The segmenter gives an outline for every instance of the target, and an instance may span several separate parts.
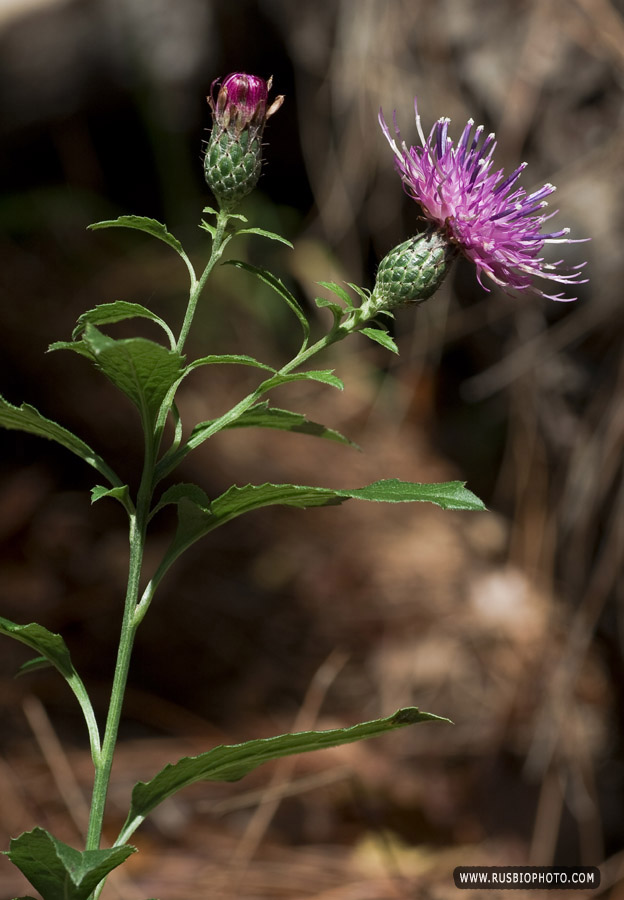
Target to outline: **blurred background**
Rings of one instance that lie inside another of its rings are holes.
[[[239,70],[270,77],[286,101],[265,132],[267,161],[258,189],[242,206],[253,224],[285,233],[295,251],[256,238],[240,240],[231,253],[272,269],[298,294],[319,334],[329,323],[313,303],[319,280],[351,281],[371,288],[378,259],[418,228],[418,211],[402,190],[376,112],[396,110],[404,138],[414,144],[413,98],[417,94],[425,131],[444,114],[456,139],[469,116],[497,133],[496,163],[510,170],[526,159],[525,189],[554,182],[557,222],[592,242],[557,248],[569,264],[589,260],[575,304],[480,290],[472,266],[460,261],[433,301],[395,317],[399,359],[357,337],[337,347],[323,361],[345,380],[345,394],[309,384],[281,389],[274,401],[348,434],[363,452],[291,434],[225,433],[188,458],[180,480],[196,481],[213,495],[235,482],[274,480],[353,488],[387,476],[426,481],[460,478],[488,504],[484,515],[351,504],[323,510],[264,510],[231,524],[193,548],[169,575],[139,633],[107,825],[111,841],[125,816],[130,788],[169,761],[216,745],[290,730],[351,724],[412,704],[452,719],[455,726],[427,724],[372,742],[265,767],[237,785],[197,785],[163,805],[135,837],[141,851],[112,881],[107,895],[125,900],[192,897],[374,899],[451,896],[455,865],[601,864],[604,893],[621,897],[624,784],[624,638],[622,572],[624,536],[622,315],[624,3],[617,0],[175,0],[0,0],[0,386],[9,402],[28,402],[85,438],[135,487],[141,466],[141,439],[135,409],[77,355],[45,352],[51,341],[67,339],[84,309],[116,299],[144,303],[180,327],[187,278],[174,253],[137,232],[86,232],[88,223],[130,212],[164,220],[199,264],[208,250],[200,210],[212,200],[202,180],[202,151],[210,121],[206,98],[213,80]],[[15,432],[3,432],[0,447],[0,615],[62,632],[101,717],[105,710],[124,592],[127,543],[123,510],[112,503],[88,504],[94,473],[59,447]],[[90,786],[90,758],[74,697],[53,673],[12,677],[29,652],[6,639],[0,654],[0,842],[39,823],[79,847]],[[245,352],[278,364],[296,349],[298,326],[287,309],[246,274],[227,267],[216,273],[199,314],[188,353]],[[255,383],[249,372],[220,367],[189,379],[179,397],[186,426],[220,414]],[[0,856],[1,900],[28,890],[18,871]],[[155,524],[148,559],[157,561],[175,524],[164,515]]]

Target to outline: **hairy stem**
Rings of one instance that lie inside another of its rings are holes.
[[[221,256],[229,238],[225,237],[225,230],[230,217],[229,213],[222,210],[217,215],[217,222],[213,238],[211,256],[202,274],[198,280],[193,272],[189,300],[183,324],[181,330],[176,349],[181,353],[189,333],[193,320],[197,304],[206,282],[215,265]]]
[[[130,555],[127,588],[116,664],[106,724],[101,748],[95,761],[95,774],[89,823],[86,844],[86,850],[98,849],[100,845],[106,801],[135,635],[142,616],[136,616],[147,527],[153,495],[155,466],[161,440],[164,420],[173,405],[174,392],[167,399],[168,407],[154,427],[144,415],[145,456],[143,472],[137,498],[136,513],[131,514],[129,535]],[[188,265],[191,282],[188,305],[176,348],[181,353],[190,330],[198,301],[207,280],[229,239],[224,235],[229,216],[226,212],[218,212],[210,258],[201,276],[197,279],[193,267]]]
[[[129,572],[117,658],[103,740],[95,775],[86,845],[87,850],[98,849],[100,845],[104,814],[130,663],[137,625],[133,619],[138,599],[147,525],[151,503],[153,474],[155,462],[155,441],[153,435],[145,434],[145,458],[143,474],[137,497],[137,508],[130,518],[129,543],[130,547]]]

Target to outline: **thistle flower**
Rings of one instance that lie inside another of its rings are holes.
[[[547,294],[534,284],[535,277],[565,284],[580,284],[588,279],[579,279],[583,263],[566,271],[559,268],[563,260],[548,264],[540,254],[545,244],[577,242],[568,238],[569,228],[541,234],[542,225],[556,213],[544,214],[546,199],[556,188],[549,183],[530,194],[516,184],[527,163],[522,164],[506,178],[501,170],[492,172],[495,135],[490,134],[482,140],[483,126],[475,127],[470,118],[456,146],[448,135],[449,118],[440,118],[425,139],[415,100],[416,123],[422,146],[407,147],[401,136],[394,116],[394,128],[399,144],[392,136],[381,111],[378,116],[381,127],[395,155],[395,165],[402,179],[405,191],[421,206],[424,217],[445,236],[446,240],[476,265],[478,283],[488,291],[482,280],[483,274],[505,289],[529,290],[554,300],[574,300],[561,294]]]
[[[285,98],[279,95],[267,109],[268,96],[273,78],[266,81],[258,76],[239,73],[230,74],[222,83],[215,101],[212,95],[207,98],[213,115],[213,128],[204,159],[204,169],[206,181],[223,208],[231,209],[255,187],[261,172],[262,156],[262,135],[266,122],[279,108]]]

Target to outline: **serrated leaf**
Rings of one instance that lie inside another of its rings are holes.
[[[216,355],[209,355],[192,361],[187,367],[187,371],[206,365],[217,364],[238,364],[260,368],[275,373],[275,368],[266,364],[260,362],[251,356],[236,354],[218,354]]]
[[[216,227],[210,224],[203,219],[202,219],[199,226],[202,229],[208,232],[214,240],[216,233]]]
[[[261,485],[233,486],[212,501],[209,511],[215,527],[246,512],[268,506],[281,505],[302,508],[335,505],[343,502],[343,498],[331,489],[289,484],[274,484],[266,483]]]
[[[344,308],[338,304],[325,298],[319,297],[315,297],[314,299],[318,308],[328,308],[332,313],[336,322],[340,320],[345,313]]]
[[[338,432],[321,424],[308,419],[305,415],[269,406],[268,402],[264,401],[252,407],[243,413],[233,422],[225,428],[256,427],[262,427],[276,429],[309,435],[322,438],[349,445],[358,448],[356,444]],[[193,435],[202,425],[210,427],[211,421],[197,426],[194,430]]]
[[[207,206],[203,208],[202,212],[214,215],[214,216],[218,216],[219,212],[211,206]]]
[[[295,297],[286,287],[281,280],[266,269],[260,268],[240,260],[226,260],[224,264],[228,264],[249,272],[254,275],[274,290],[287,304],[300,322],[304,337],[303,346],[306,345],[309,337],[310,329],[308,321],[301,307]]]
[[[27,404],[23,404],[19,407],[13,406],[0,395],[0,426],[12,430],[18,430],[39,436],[57,442],[78,456],[101,473],[114,485],[120,485],[121,481],[102,458],[97,454],[82,440],[62,426],[44,417],[33,407]]]
[[[263,389],[267,390],[297,381],[308,380],[315,381],[327,384],[340,390],[344,390],[344,385],[340,378],[334,375],[332,370],[311,370],[302,372],[282,375],[278,373],[272,378],[268,379],[263,385]]]
[[[403,502],[431,502],[445,509],[478,511],[485,509],[483,503],[459,481],[431,484],[414,483],[391,479],[379,481],[358,489],[336,489],[288,484],[272,484],[233,486],[206,506],[204,502],[197,503],[190,495],[185,495],[178,503],[178,526],[175,536],[154,577],[154,584],[158,583],[175,560],[191,545],[205,535],[242,514],[265,507],[277,505],[301,508],[320,507],[339,504],[349,499],[396,503]]]
[[[208,505],[196,501],[190,494],[185,494],[176,500],[178,507],[178,525],[174,538],[163,559],[152,581],[157,584],[174,561],[190,546],[206,534],[236,517],[252,510],[267,506],[280,505],[299,507],[334,505],[343,502],[343,498],[338,498],[333,490],[286,484],[267,484],[260,485],[233,486]]]
[[[155,322],[165,331],[172,345],[175,345],[175,339],[169,327],[163,319],[141,304],[123,301],[116,301],[111,303],[101,304],[84,312],[79,318],[72,334],[72,338],[76,340],[85,329],[87,324],[98,326],[115,323],[134,318],[144,318]]]
[[[151,514],[152,516],[167,505],[182,504],[188,502],[191,506],[199,509],[202,513],[207,512],[210,506],[210,500],[207,494],[198,485],[191,483],[179,483],[168,488],[162,495],[158,503],[154,508]]]
[[[118,500],[130,515],[134,512],[134,507],[129,494],[129,489],[127,485],[120,486],[109,489],[100,485],[96,485],[91,490],[91,502],[92,504],[105,497]]]
[[[36,828],[12,840],[7,856],[22,872],[46,900],[86,900],[103,878],[127,859],[137,849],[128,845],[102,850],[79,851],[56,839],[44,829]]]
[[[365,302],[369,300],[371,295],[370,291],[368,291],[354,283],[348,282],[348,286]]]
[[[184,371],[184,359],[177,351],[169,350],[161,345],[144,338],[114,340],[96,329],[93,325],[87,324],[85,331],[84,341],[92,351],[97,365],[112,382],[133,401],[139,410],[143,420],[151,428],[157,417],[161,404],[169,390],[180,378]]]
[[[334,282],[322,281],[318,281],[319,286],[323,287],[330,291],[344,301],[348,309],[353,309],[353,303],[352,299],[346,290],[340,285]]]
[[[48,352],[52,352],[62,350],[68,350],[76,353],[92,361],[94,359],[93,354],[83,341],[57,341],[52,343],[48,347]]]
[[[145,217],[130,215],[123,215],[114,220],[105,220],[88,226],[90,230],[96,230],[114,227],[122,227],[142,231],[162,241],[170,246],[181,256],[185,256],[181,243],[168,231],[165,225],[153,219]]]
[[[292,249],[293,245],[292,243],[280,235],[271,231],[256,227],[242,229],[237,231],[237,235],[250,234],[260,235],[269,239],[283,243]]]
[[[360,489],[346,490],[339,490],[335,493],[344,499],[351,498],[379,502],[401,503],[406,502],[431,502],[447,510],[483,511],[487,508],[480,499],[465,487],[465,482],[457,481],[442,483],[417,483],[401,481],[397,479],[389,479],[375,482]]]
[[[399,353],[397,345],[386,330],[369,327],[360,329],[360,333],[371,339],[397,355]]]
[[[139,782],[133,789],[131,807],[122,835],[129,836],[150,812],[165,799],[187,786],[198,781],[236,781],[266,762],[284,757],[342,745],[379,736],[403,727],[425,721],[450,721],[444,718],[412,708],[399,709],[394,715],[344,728],[279,735],[274,737],[252,740],[241,744],[220,746],[198,756],[180,759],[177,763],[168,765],[147,783]]]

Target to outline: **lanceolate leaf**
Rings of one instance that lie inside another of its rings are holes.
[[[216,364],[237,364],[255,367],[274,372],[276,372],[275,368],[263,363],[248,355],[228,354],[222,354],[218,355],[211,355],[197,359],[188,364],[187,372],[202,366]]]
[[[109,489],[97,484],[91,491],[91,502],[94,503],[99,500],[107,497],[118,500],[130,515],[134,512],[134,505],[130,497],[128,486],[125,485]]]
[[[75,340],[73,341],[57,341],[50,344],[47,351],[50,352],[61,350],[68,350],[83,356],[93,362],[94,357],[92,352],[84,342],[80,340]]]
[[[327,289],[343,300],[348,310],[353,308],[353,302],[347,291],[340,285],[334,282],[319,281],[318,285]]]
[[[293,382],[304,380],[308,380],[315,381],[327,384],[340,390],[344,390],[344,385],[340,378],[334,375],[332,370],[309,370],[307,371],[283,375],[278,373],[274,376],[266,381],[262,386],[265,391]]]
[[[210,500],[206,493],[197,485],[190,483],[180,483],[172,486],[165,491],[151,513],[152,517],[163,508],[168,505],[178,505],[188,503],[189,508],[188,513],[191,517],[194,511],[201,518],[210,506]]]
[[[86,311],[78,318],[77,323],[72,335],[74,341],[81,336],[87,324],[96,325],[102,325],[111,324],[134,318],[145,318],[158,324],[166,333],[172,346],[175,346],[175,339],[169,327],[163,319],[144,306],[140,304],[123,301],[116,301],[111,303],[101,304]]]
[[[447,510],[483,511],[486,507],[481,500],[465,487],[465,482],[457,481],[442,483],[418,483],[406,482],[395,479],[389,479],[376,482],[360,489],[340,490],[334,492],[342,498],[351,498],[371,501],[396,503],[405,502],[431,502]]]
[[[97,454],[82,440],[60,425],[43,417],[35,408],[26,404],[16,407],[0,396],[0,426],[13,430],[19,430],[53,440],[67,448],[101,473],[114,485],[121,486],[121,481],[101,457]]]
[[[30,674],[32,672],[51,667],[49,660],[42,656],[39,656],[31,659],[21,665],[15,675],[16,678],[26,674]]]
[[[226,428],[255,427],[260,427],[284,430],[319,437],[358,448],[356,444],[338,432],[323,425],[310,420],[303,414],[268,406],[268,402],[264,401],[250,408],[230,424]],[[196,426],[193,433],[197,432],[203,425],[209,428],[212,422],[206,422]]]
[[[185,256],[181,243],[168,231],[165,225],[153,219],[145,217],[130,215],[123,215],[114,220],[106,220],[87,226],[92,230],[97,230],[105,228],[120,227],[142,231],[164,242],[174,249],[181,256]]]
[[[51,632],[44,627],[36,623],[32,623],[24,625],[19,625],[0,616],[0,634],[11,637],[26,645],[44,657],[68,680],[72,679],[76,674],[70,656],[69,651],[62,637],[58,634]]]
[[[180,354],[152,341],[142,338],[115,340],[105,335],[92,325],[87,324],[84,337],[84,341],[93,353],[96,363],[112,382],[130,398],[138,408],[145,422],[151,426],[156,419],[162,402],[169,390],[184,373],[184,359]]]
[[[83,683],[74,667],[67,647],[62,637],[35,623],[20,625],[0,616],[0,634],[16,639],[36,652],[39,656],[23,665],[20,670],[19,675],[40,667],[43,659],[54,666],[65,679],[80,704],[88,728],[93,756],[99,752],[100,742],[98,728],[90,701]]]
[[[196,757],[187,757],[167,766],[148,783],[138,782],[133,791],[130,813],[120,837],[126,840],[150,812],[165,799],[185,787],[197,781],[236,781],[266,762],[287,756],[333,747],[379,736],[405,726],[427,721],[450,721],[413,707],[398,710],[394,715],[344,728],[279,735],[274,737],[249,741],[241,744],[220,746]]]
[[[317,297],[315,299],[316,306],[322,309],[322,308],[326,308],[330,310],[332,314],[334,322],[334,326],[337,326],[345,313],[344,308],[338,304],[325,298]]]
[[[7,855],[46,900],[86,900],[103,878],[135,852],[136,848],[126,845],[108,849],[81,852],[58,840],[43,828],[36,828],[12,840]]]
[[[387,331],[377,328],[368,327],[360,329],[360,333],[394,353],[398,355],[398,347]]]
[[[173,541],[153,579],[154,585],[158,583],[178,556],[194,542],[214,529],[243,514],[259,508],[277,505],[304,508],[336,505],[353,498],[378,502],[432,502],[445,509],[466,510],[484,510],[484,504],[459,481],[437,484],[420,484],[392,479],[376,482],[362,488],[341,490],[288,484],[273,484],[233,486],[208,505],[198,502],[186,491],[178,502],[178,527]]]
[[[309,324],[306,317],[297,300],[281,281],[268,270],[256,267],[248,263],[238,260],[228,260],[223,264],[229,264],[247,271],[253,274],[270,287],[286,302],[298,319],[302,328],[304,337],[304,347],[308,340],[310,331]]]
[[[265,237],[272,240],[280,242],[293,249],[293,244],[282,236],[276,233],[262,229],[262,228],[253,227],[251,228],[246,228],[236,231],[237,235],[249,234],[253,234]]]
[[[350,287],[360,297],[363,302],[367,302],[370,298],[370,292],[354,283],[347,282],[348,287]]]

